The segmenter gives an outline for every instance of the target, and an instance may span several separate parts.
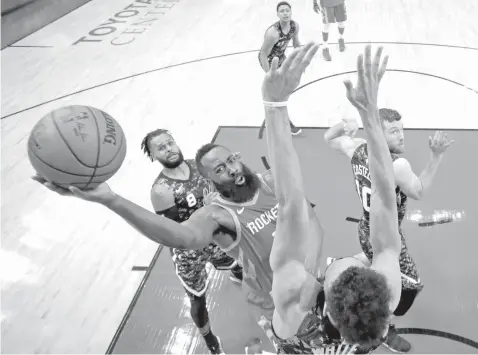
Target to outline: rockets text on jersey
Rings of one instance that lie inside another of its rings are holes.
[[[204,205],[204,199],[212,190],[210,185],[201,175],[198,170],[194,160],[184,160],[189,167],[190,171],[190,177],[186,180],[181,180],[168,177],[161,173],[155,181],[153,185],[162,184],[167,186],[173,191],[176,206],[178,210],[180,221],[185,221],[198,209]]]
[[[272,291],[272,271],[269,262],[278,215],[278,202],[273,191],[265,182],[261,175],[259,175],[262,184],[251,201],[244,203],[237,204],[233,202],[225,200],[219,196],[216,196],[212,203],[220,206],[228,211],[233,218],[236,226],[236,239],[232,245],[225,251],[239,256],[239,262],[243,267],[243,280],[253,289],[262,291],[268,294]]]
[[[356,148],[351,160],[352,169],[354,176],[356,190],[362,203],[363,211],[363,216],[366,221],[369,221],[371,191],[371,179],[369,167],[367,144],[365,143]],[[395,188],[397,205],[399,225],[403,220],[405,214],[407,203],[407,197],[398,186]],[[395,154],[391,154],[393,162],[400,157]]]

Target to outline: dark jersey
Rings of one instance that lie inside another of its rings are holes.
[[[334,354],[345,345],[339,331],[333,326],[328,317],[323,315],[323,311],[325,303],[325,295],[323,287],[324,281],[322,276],[318,281],[322,288],[318,294],[314,307],[308,312],[298,330],[296,335],[287,339],[280,339],[279,344],[279,354],[305,354],[326,353]],[[352,354],[369,354],[379,346],[369,349],[356,347]]]
[[[180,180],[168,177],[161,172],[152,186],[160,184],[169,187],[173,193],[175,201],[175,208],[177,208],[178,222],[182,222],[186,220],[198,209],[204,205],[204,199],[212,190],[210,185],[200,174],[194,160],[185,160],[186,164],[189,166],[190,172],[189,180]]]
[[[351,160],[352,168],[354,176],[356,190],[362,203],[363,209],[363,220],[368,223],[371,220],[369,219],[371,190],[371,180],[368,161],[368,157],[367,144],[365,143],[356,148]],[[398,213],[398,221],[400,226],[405,215],[407,203],[407,197],[398,186],[395,188]],[[400,157],[396,154],[392,154],[392,161],[396,160]]]
[[[275,57],[281,58],[285,56],[285,52],[290,41],[294,36],[297,30],[296,23],[291,20],[290,23],[290,29],[288,33],[284,34],[280,25],[279,21],[270,26],[269,28],[274,27],[279,33],[279,40],[276,42],[268,56],[269,63]]]

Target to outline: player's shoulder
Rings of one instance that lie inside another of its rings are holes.
[[[299,23],[297,21],[293,20],[291,20],[291,25],[294,29],[295,28],[296,31],[299,30]]]
[[[274,39],[279,38],[279,35],[280,31],[278,25],[279,27],[279,22],[277,22],[272,25],[266,30],[266,37],[272,38]]]
[[[154,195],[159,197],[168,195],[172,194],[172,190],[170,186],[163,180],[161,179],[157,179],[153,185],[151,189],[151,195]]]
[[[350,158],[352,158],[359,154],[362,155],[366,156],[368,155],[367,148],[367,142],[365,139],[361,138],[353,138],[352,140],[351,138],[350,149]]]

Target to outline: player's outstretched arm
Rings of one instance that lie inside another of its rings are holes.
[[[303,265],[308,254],[314,247],[311,243],[310,233],[310,213],[314,213],[306,198],[302,173],[298,156],[293,145],[286,102],[293,91],[298,85],[303,72],[317,51],[317,46],[311,43],[298,50],[294,51],[284,62],[281,68],[277,68],[278,61],[276,57],[272,63],[270,72],[266,75],[263,85],[263,96],[266,114],[266,129],[269,158],[271,163],[275,193],[279,203],[279,219],[277,223],[277,230],[271,255],[271,265],[273,270],[279,268],[282,264],[292,260],[299,261]],[[315,243],[322,245],[321,234],[316,238]],[[317,259],[316,252],[313,260]]]
[[[395,192],[395,180],[392,159],[382,129],[378,111],[377,102],[379,83],[385,72],[388,59],[387,57],[381,62],[382,47],[379,48],[372,63],[371,47],[367,45],[364,56],[360,55],[357,62],[358,82],[355,89],[349,80],[345,82],[347,90],[347,98],[358,110],[362,119],[368,145],[369,165],[372,178],[372,187],[370,219],[370,236],[374,254],[372,268],[385,274],[391,287],[393,300],[389,308],[393,309],[397,306],[400,295],[401,279],[400,269],[398,260],[401,248],[401,240],[398,228],[398,217]]]
[[[140,206],[114,193],[105,182],[94,189],[83,191],[71,186],[69,190],[63,189],[48,182],[39,176],[35,176],[33,179],[42,184],[51,190],[61,195],[73,195],[87,201],[94,202],[101,204],[113,211],[142,234],[151,240],[169,247],[185,249],[199,249],[209,244],[212,240],[214,232],[218,230],[219,226],[214,217],[213,207],[209,205],[198,210],[191,216],[189,220],[180,224],[169,219],[151,212]]]

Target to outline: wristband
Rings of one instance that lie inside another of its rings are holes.
[[[266,107],[270,107],[274,108],[279,107],[286,107],[287,105],[287,101],[281,102],[273,102],[263,101],[264,106]]]

